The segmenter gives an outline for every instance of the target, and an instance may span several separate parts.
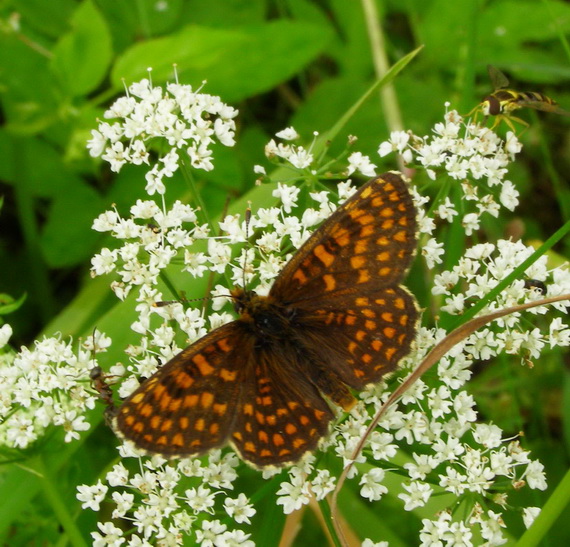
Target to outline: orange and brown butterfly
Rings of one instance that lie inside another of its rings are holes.
[[[566,116],[570,116],[570,112],[564,110],[551,98],[539,92],[519,92],[509,88],[509,81],[503,73],[492,65],[488,65],[487,68],[494,90],[491,94],[485,97],[482,102],[473,109],[469,114],[470,115],[477,110],[481,111],[485,118],[494,115],[495,119],[491,129],[494,129],[502,120],[515,132],[515,128],[512,122],[517,122],[528,127],[528,123],[520,118],[512,116],[512,112],[518,109],[525,107]]]
[[[237,319],[214,330],[184,350],[163,366],[123,402],[113,422],[119,435],[147,452],[169,457],[197,455],[230,442],[245,461],[257,467],[286,465],[298,461],[305,453],[315,450],[336,414],[328,400],[347,411],[357,402],[351,390],[361,390],[397,367],[400,360],[409,352],[415,337],[418,310],[415,299],[401,283],[410,265],[416,246],[416,211],[406,182],[396,173],[387,173],[368,182],[334,212],[310,237],[283,268],[265,297],[239,287],[231,291]]]

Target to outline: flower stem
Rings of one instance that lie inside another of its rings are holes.
[[[51,476],[49,471],[41,457],[37,457],[34,461],[33,467],[40,477],[40,482],[45,496],[59,522],[64,530],[70,544],[75,547],[88,547],[84,539],[74,520],[68,510],[68,504],[62,499],[61,494]]]
[[[517,547],[532,547],[540,544],[555,521],[570,502],[570,470],[568,470],[565,475],[542,509],[541,512],[532,525],[523,535],[517,543]]]

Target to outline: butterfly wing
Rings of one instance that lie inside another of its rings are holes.
[[[243,458],[256,466],[281,465],[299,460],[303,454],[316,448],[319,440],[327,434],[329,423],[334,415],[314,384],[308,380],[302,371],[307,365],[303,356],[291,342],[281,341],[275,345],[251,347],[247,353],[250,359],[245,368],[247,375],[243,383],[242,401],[237,410],[237,415],[231,442]]]
[[[336,404],[348,411],[356,401],[346,386],[358,389],[378,381],[383,374],[396,368],[401,358],[408,353],[415,335],[418,310],[414,297],[400,283],[412,260],[416,244],[416,211],[406,182],[397,173],[387,173],[370,181],[341,206],[307,241],[284,268],[268,295],[285,306],[294,325],[295,344],[302,349],[308,364],[302,373],[324,394]]]
[[[321,308],[298,311],[305,328],[299,330],[298,344],[306,348],[310,355],[311,362],[316,363],[318,368],[332,374],[333,382],[335,377],[353,389],[361,390],[367,385],[378,382],[384,374],[395,369],[400,361],[409,351],[415,337],[418,312],[416,302],[405,287],[393,286],[370,296],[339,295],[324,302]],[[342,400],[335,402],[343,407]],[[333,390],[329,397],[335,399]],[[318,351],[310,351],[313,347]]]
[[[367,295],[399,283],[408,269],[415,251],[417,226],[415,209],[407,184],[399,174],[390,172],[368,182],[334,212],[321,227],[316,230],[285,266],[271,288],[269,295],[281,303],[310,306],[310,301],[317,301],[319,308],[322,301],[339,294]]]
[[[198,454],[226,443],[232,429],[243,383],[245,354],[236,350],[247,338],[237,321],[216,329],[181,352],[163,366],[122,403],[114,420],[114,427],[120,436],[133,442],[141,449],[167,457]]]

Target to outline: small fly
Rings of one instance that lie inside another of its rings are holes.
[[[527,127],[530,125],[520,118],[513,116],[512,112],[518,109],[527,107],[533,109],[562,115],[570,117],[570,113],[559,107],[558,103],[549,97],[539,92],[520,92],[509,88],[509,81],[505,75],[495,67],[488,65],[487,67],[494,91],[483,99],[483,101],[472,110],[469,115],[476,111],[482,112],[485,117],[495,116],[495,120],[491,128],[494,129],[501,121],[505,121],[510,128],[516,133],[513,122],[517,122]]]

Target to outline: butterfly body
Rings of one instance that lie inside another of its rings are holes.
[[[413,256],[416,242],[416,214],[406,182],[396,173],[387,173],[369,182],[343,204],[305,243],[284,267],[266,296],[238,287],[231,291],[237,319],[213,331],[184,350],[163,366],[124,402],[117,414],[115,426],[120,436],[131,440],[142,449],[168,457],[198,454],[230,442],[245,460],[258,467],[282,465],[297,461],[307,452],[314,450],[327,433],[335,412],[327,400],[348,411],[357,401],[351,390],[361,390],[395,368],[410,349],[415,333],[418,312],[415,300],[400,282]]]

